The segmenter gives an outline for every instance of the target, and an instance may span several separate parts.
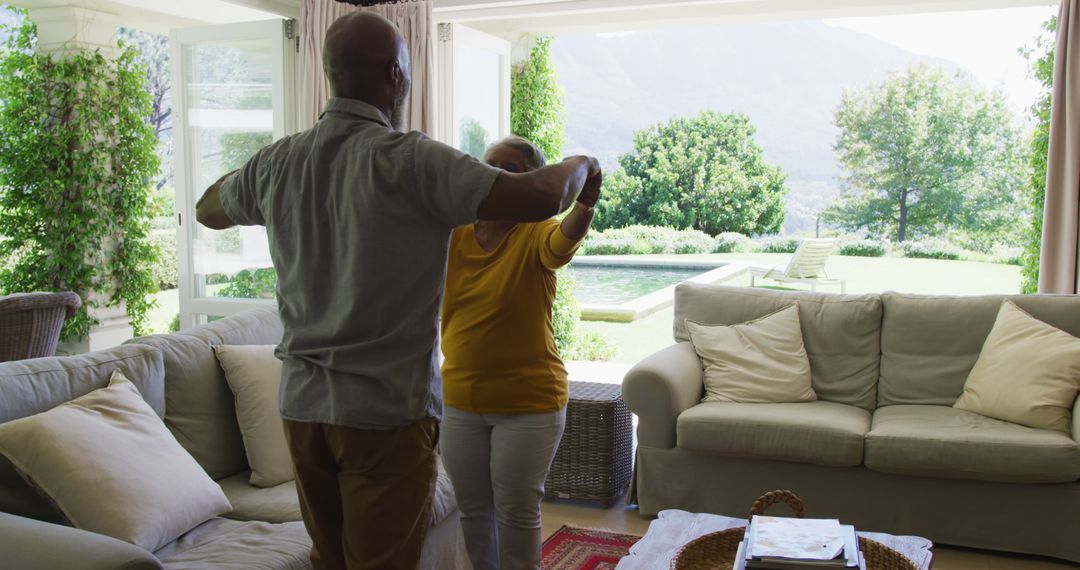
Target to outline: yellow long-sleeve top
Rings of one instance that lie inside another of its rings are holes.
[[[445,359],[442,369],[445,404],[473,413],[535,413],[557,411],[567,404],[568,396],[567,372],[558,354],[553,333],[551,313],[556,293],[556,270],[569,262],[580,243],[564,236],[556,220],[529,224],[517,224],[492,252],[485,251],[476,241],[474,226],[459,227],[452,234],[442,314],[442,349]]]

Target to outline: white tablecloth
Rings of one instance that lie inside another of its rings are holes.
[[[631,548],[628,555],[620,560],[615,570],[660,570],[670,568],[672,559],[680,548],[692,540],[706,534],[746,525],[747,520],[717,515],[696,513],[673,509],[659,512],[657,520],[651,523],[644,537]],[[904,537],[860,531],[859,535],[879,542],[902,553],[924,570],[930,569],[932,541],[919,537]]]

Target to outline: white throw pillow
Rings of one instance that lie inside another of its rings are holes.
[[[811,385],[811,370],[802,337],[797,303],[766,316],[746,323],[731,325],[704,325],[690,321],[686,322],[691,341],[704,366],[705,402],[773,403],[814,401],[818,398]]]
[[[153,552],[209,519],[232,509],[221,489],[180,445],[132,383],[116,370],[108,387],[96,390],[45,412],[0,424],[0,452],[43,493],[51,499],[75,527],[126,541]]]
[[[1030,427],[1068,432],[1071,428],[1071,410],[1080,389],[1080,339],[1034,318],[1007,299],[1001,306],[997,319],[965,384],[963,393],[954,404],[955,408]]]
[[[272,487],[294,479],[293,465],[285,436],[283,423],[279,410],[279,396],[282,362],[274,356],[274,345],[215,346],[214,350],[235,399],[237,418],[241,431],[249,464],[252,471],[250,483],[258,487]]]

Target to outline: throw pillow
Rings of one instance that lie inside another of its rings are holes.
[[[234,397],[238,421],[252,473],[250,479],[251,484],[258,487],[272,487],[294,479],[293,465],[284,432],[283,422],[279,410],[279,395],[281,371],[281,361],[274,356],[274,346],[269,345],[231,346],[216,346],[214,350]]]
[[[954,407],[998,419],[1035,428],[1070,432],[1071,409],[1080,390],[1080,339],[1034,318],[1007,299],[1001,307],[994,325]]]
[[[51,499],[75,527],[126,541],[153,552],[210,518],[231,510],[231,506],[221,489],[180,445],[132,383],[116,370],[107,387],[96,390],[45,412],[0,424],[0,452],[43,493]]]
[[[811,385],[811,369],[802,338],[797,303],[751,322],[728,326],[699,324],[688,320],[686,324],[695,350],[703,362],[705,394],[704,401],[755,403],[802,402],[817,400],[817,396]]]

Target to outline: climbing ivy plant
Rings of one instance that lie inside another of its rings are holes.
[[[23,23],[7,30],[7,41],[0,55],[0,261],[0,293],[70,290],[82,296],[83,306],[78,314],[66,322],[61,336],[65,339],[83,338],[97,321],[86,312],[88,307],[125,306],[137,335],[146,332],[147,312],[153,305],[148,295],[157,290],[150,269],[158,253],[148,240],[151,214],[150,193],[159,169],[154,130],[149,121],[153,102],[144,87],[146,70],[137,64],[134,50],[123,46],[114,60],[88,49],[57,56],[36,51],[36,26],[25,18]]]
[[[1049,137],[1049,128],[1054,70],[1054,52],[1057,23],[1057,15],[1043,23],[1043,32],[1034,40],[1034,45],[1021,51],[1029,63],[1031,76],[1041,84],[1041,94],[1029,109],[1035,122],[1030,145],[1029,163],[1031,167],[1031,173],[1028,197],[1032,213],[1032,219],[1022,257],[1022,292],[1026,294],[1036,293],[1038,289],[1045,200]]]
[[[515,65],[513,69],[511,87],[511,131],[515,134],[529,139],[544,152],[549,162],[554,162],[560,159],[565,138],[565,122],[563,92],[558,83],[551,54],[551,38],[539,38],[531,50],[529,58]]]

